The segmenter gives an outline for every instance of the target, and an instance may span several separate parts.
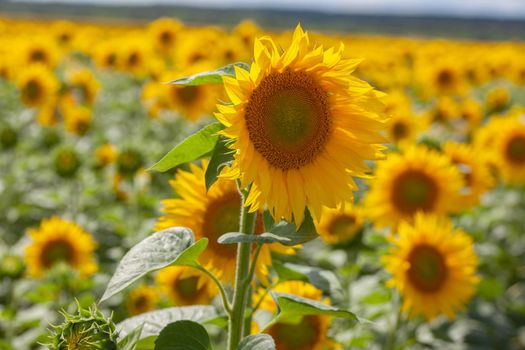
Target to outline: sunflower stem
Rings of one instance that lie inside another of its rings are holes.
[[[232,311],[230,303],[228,299],[228,297],[223,285],[222,284],[218,278],[210,271],[203,266],[199,264],[196,268],[204,273],[210,277],[214,282],[217,286],[220,292],[221,297],[224,309],[228,315],[231,315]]]
[[[401,310],[400,306],[399,295],[395,292],[394,299],[395,297],[394,303],[394,307],[396,311],[396,314],[394,322],[387,337],[385,346],[385,350],[394,350],[396,347],[396,343],[398,330],[400,326],[402,314],[401,315]]]
[[[237,256],[236,273],[232,309],[229,319],[228,350],[236,350],[241,339],[244,333],[243,329],[245,320],[245,315],[247,303],[247,290],[249,289],[250,283],[246,281],[250,274],[250,265],[251,243],[238,243]],[[242,205],[240,221],[240,232],[247,234],[253,234],[255,226],[256,213],[250,213],[248,209],[244,204],[246,196],[245,192],[241,190],[242,198]]]

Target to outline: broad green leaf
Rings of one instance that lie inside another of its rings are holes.
[[[337,277],[333,272],[315,267],[301,265],[290,263],[279,263],[278,261],[274,261],[273,266],[277,273],[280,281],[297,280],[307,281],[322,290],[329,293],[333,296],[342,293],[342,287]]]
[[[219,84],[223,83],[222,76],[235,76],[235,72],[234,67],[237,66],[248,71],[250,69],[247,64],[242,62],[237,62],[239,63],[230,64],[217,69],[212,71],[204,72],[171,81],[168,83],[171,84],[189,86],[201,85],[206,84]]]
[[[202,238],[186,249],[177,257],[175,261],[174,261],[169,265],[187,266],[198,267],[198,258],[203,252],[206,248],[208,244],[208,238]]]
[[[234,151],[227,147],[228,139],[222,136],[221,135],[215,145],[210,161],[206,170],[205,177],[206,191],[215,183],[220,172],[224,166],[229,164],[233,161],[234,157],[233,158]]]
[[[306,208],[304,220],[298,230],[294,223],[289,223],[283,220],[279,222],[272,225],[269,231],[274,234],[283,237],[291,239],[289,242],[283,244],[288,246],[292,246],[304,243],[319,237],[315,227],[313,220],[310,213]],[[265,218],[264,219],[265,225],[269,224],[271,219],[273,221],[269,212],[265,210],[264,214]]]
[[[182,321],[177,321],[166,326],[160,333],[155,342],[155,350],[212,350],[211,342],[208,334],[205,328],[198,323],[187,320],[180,320]]]
[[[143,325],[143,329],[140,337],[144,338],[158,335],[162,329],[171,323],[181,320],[189,320],[203,323],[217,318],[218,316],[214,307],[209,305],[196,305],[194,306],[174,307],[147,312],[127,319],[117,324],[116,328],[119,333],[119,337],[124,337],[138,327],[138,326]]]
[[[110,280],[100,302],[104,301],[122,290],[147,273],[162,268],[171,264],[179,257],[182,252],[191,246],[194,242],[194,237],[193,233],[190,229],[182,227],[174,227],[156,233],[146,238],[130,249],[119,263],[114,274]]]
[[[163,172],[185,163],[202,158],[213,150],[219,138],[217,132],[222,129],[222,125],[216,122],[206,126],[194,134],[188,137],[176,146],[170,151],[159,161],[147,170],[153,170]]]
[[[333,306],[325,304],[319,301],[309,299],[286,293],[272,293],[279,307],[279,312],[275,319],[271,322],[299,323],[303,316],[312,315],[326,315],[340,318],[344,318],[355,322],[359,321],[358,317],[350,311],[339,309]]]
[[[271,336],[267,334],[255,334],[244,338],[240,343],[237,350],[275,350],[276,348],[275,342]]]
[[[136,345],[136,349],[134,350],[153,350],[154,348],[154,344],[157,337],[155,336],[150,336],[139,340]]]
[[[256,235],[250,235],[238,232],[230,232],[220,236],[217,243],[224,244],[228,244],[245,243],[245,242],[266,244],[279,242],[285,244],[290,242],[290,238],[278,236],[272,233],[268,232]]]
[[[118,349],[121,350],[135,350],[137,346],[137,344],[140,339],[140,338],[144,324],[140,324],[139,326],[134,329],[129,333],[121,340],[118,343]]]

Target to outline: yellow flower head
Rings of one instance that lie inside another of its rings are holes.
[[[20,93],[22,101],[24,104],[30,107],[40,107],[49,104],[56,99],[59,85],[55,75],[45,66],[39,64],[37,65],[32,65],[21,71],[18,76],[17,83]]]
[[[97,266],[94,255],[96,244],[90,234],[83,230],[80,226],[73,222],[67,221],[57,217],[53,217],[42,221],[39,228],[29,230],[29,235],[31,239],[31,243],[25,248],[25,257],[28,268],[28,274],[33,277],[40,277],[48,270],[58,263],[64,263],[78,271],[81,276],[86,277],[94,274],[97,270]]]
[[[364,223],[364,216],[361,208],[352,206],[352,204],[347,203],[342,208],[334,209],[324,208],[322,218],[316,226],[319,234],[325,243],[334,245],[347,243],[353,239],[357,233],[362,230]]]
[[[117,152],[116,147],[110,144],[104,144],[102,145],[96,149],[95,153],[95,157],[97,161],[97,164],[101,166],[106,166],[112,163],[114,163],[117,157]]]
[[[499,174],[506,183],[513,184],[525,184],[525,117],[521,116],[517,117],[513,116],[502,118],[497,122],[491,123],[487,128],[486,132],[492,140],[492,147],[484,150],[490,152],[493,163],[497,168]]]
[[[422,146],[416,147],[408,147],[402,154],[391,154],[386,161],[379,163],[376,172],[376,177],[371,180],[371,188],[365,198],[365,207],[368,211],[368,215],[378,226],[389,225],[395,226],[400,220],[410,221],[417,212],[421,211],[426,213],[445,214],[453,210],[463,184],[462,176],[447,156]]]
[[[413,225],[403,221],[399,226],[398,235],[389,237],[393,246],[387,255],[383,257],[386,268],[392,275],[389,285],[398,289],[403,297],[402,311],[407,313],[411,316],[424,315],[426,319],[431,320],[440,314],[444,314],[450,318],[454,318],[456,312],[460,311],[475,292],[475,288],[480,279],[476,275],[477,259],[473,247],[472,239],[460,229],[453,229],[451,222],[447,219],[417,214]]]
[[[315,350],[338,349],[340,345],[327,338],[327,334],[330,322],[330,317],[323,315],[309,315],[301,318],[297,324],[289,323],[279,322],[270,327],[266,332],[271,335],[276,344],[276,348],[280,350]],[[311,285],[302,281],[288,281],[279,284],[272,290],[276,292],[292,294],[302,297],[319,301],[329,304],[329,299],[322,299],[322,291]],[[261,309],[273,312],[277,312],[277,306],[271,296],[267,294],[261,303]],[[258,296],[262,295],[263,291],[259,291]],[[256,296],[254,300],[260,300]]]
[[[233,244],[220,244],[216,241],[221,235],[230,232],[237,232],[239,228],[239,217],[241,202],[241,198],[234,180],[219,179],[207,192],[205,184],[205,172],[207,164],[202,167],[190,163],[190,172],[178,171],[176,177],[170,183],[179,198],[163,200],[164,210],[164,216],[159,218],[155,229],[160,230],[175,226],[182,226],[190,228],[198,239],[205,237],[209,239],[208,247],[200,257],[200,261],[219,275],[225,282],[230,283],[234,281],[237,246]],[[267,282],[268,268],[271,264],[271,251],[289,254],[293,253],[294,249],[285,247],[276,243],[263,245],[257,263],[256,271],[257,275],[262,282]],[[260,233],[264,232],[261,215],[257,217],[255,233]]]
[[[80,69],[70,72],[67,76],[67,80],[69,84],[70,93],[72,93],[77,104],[84,104],[91,105],[94,103],[96,95],[100,87],[98,82],[91,71],[84,68],[85,69]]]
[[[316,217],[320,217],[323,206],[334,208],[353,197],[352,191],[358,188],[351,177],[364,175],[370,170],[364,161],[380,158],[385,138],[379,134],[385,127],[387,118],[382,115],[383,106],[379,99],[380,94],[369,85],[351,75],[361,60],[343,59],[343,46],[326,50],[311,45],[308,35],[298,26],[294,32],[291,45],[282,53],[270,37],[259,38],[255,43],[255,59],[249,72],[236,66],[236,78],[224,77],[224,84],[232,105],[218,105],[219,112],[215,115],[226,128],[220,133],[234,141],[230,147],[236,151],[234,161],[230,171],[221,173],[226,178],[239,178],[243,187],[252,184],[246,203],[252,212],[267,206],[275,219],[284,218],[299,224],[303,221],[305,208],[310,208]]]
[[[66,130],[74,134],[79,135],[84,135],[89,129],[91,125],[92,121],[92,112],[90,108],[82,106],[72,106],[64,109],[64,118],[65,126]]]
[[[217,294],[217,290],[211,279],[202,272],[193,268],[177,266],[170,266],[159,271],[156,280],[161,289],[170,299],[175,305],[182,306],[202,304],[209,304],[214,296]]]
[[[183,26],[182,22],[169,18],[161,18],[152,22],[149,26],[148,31],[154,46],[160,53],[167,53],[171,51],[176,47],[177,37]]]
[[[458,209],[466,209],[479,204],[480,196],[491,188],[494,183],[493,177],[482,155],[477,152],[469,145],[452,142],[447,142],[443,147],[444,152],[458,168],[459,172],[463,175],[464,185],[460,192],[459,200],[457,204]]]
[[[159,295],[157,289],[147,285],[142,284],[134,289],[128,294],[126,303],[128,312],[131,315],[136,315],[150,311],[154,310],[159,299]]]
[[[500,112],[503,110],[509,105],[510,99],[509,91],[504,87],[498,87],[489,91],[486,97],[486,104],[487,110],[491,113],[496,112]]]

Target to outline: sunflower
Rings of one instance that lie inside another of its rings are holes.
[[[335,245],[348,243],[363,229],[364,221],[364,216],[361,208],[351,206],[353,205],[348,203],[339,209],[334,209],[324,208],[322,219],[318,222],[316,226],[321,238],[325,243]]]
[[[197,239],[205,237],[209,239],[208,247],[201,256],[201,262],[219,275],[229,284],[234,281],[237,248],[235,244],[221,245],[216,241],[221,235],[230,232],[237,232],[239,228],[239,218],[241,202],[241,198],[234,180],[219,179],[207,192],[205,184],[205,171],[208,163],[204,162],[203,167],[190,163],[190,172],[180,170],[170,184],[179,197],[162,201],[164,215],[157,222],[156,229],[160,230],[175,226],[183,226],[192,229]],[[292,254],[294,249],[285,247],[279,244],[265,244],[260,252],[256,271],[257,275],[262,282],[267,282],[268,268],[271,264],[270,250],[286,254]],[[256,234],[264,231],[262,222],[259,218],[256,223]]]
[[[172,84],[165,84],[162,88],[163,100],[166,101],[169,108],[178,112],[185,118],[191,121],[196,121],[201,117],[207,114],[210,115],[214,110],[218,95],[214,86],[208,85],[183,86]],[[197,71],[194,66],[191,71],[187,71],[183,74],[179,74],[174,76],[187,76]],[[173,80],[174,74],[168,74],[170,73],[164,75],[164,81]]]
[[[39,38],[38,40],[34,40],[28,41],[22,46],[21,59],[20,64],[26,65],[39,64],[43,65],[49,68],[54,68],[58,61],[59,54],[59,50],[53,42],[45,38]]]
[[[91,125],[92,121],[92,112],[90,108],[83,106],[74,106],[67,108],[64,112],[64,121],[66,130],[74,134],[82,136],[88,131]]]
[[[98,67],[104,68],[108,68],[113,69],[117,67],[121,59],[120,54],[117,43],[112,41],[108,41],[99,45],[97,45],[95,49],[92,53],[94,60]]]
[[[417,75],[422,78],[421,85],[422,92],[425,97],[436,96],[454,96],[463,95],[466,90],[466,85],[461,67],[457,65],[456,60],[450,57],[439,57],[436,62],[422,62],[422,67],[418,67],[418,71]]]
[[[153,44],[156,50],[161,53],[164,54],[168,53],[174,49],[177,41],[177,37],[180,31],[183,27],[183,24],[179,21],[169,18],[161,18],[154,21],[149,25],[148,30],[150,36],[153,42]]]
[[[486,108],[489,113],[497,113],[502,111],[509,105],[510,101],[510,97],[509,92],[506,88],[502,87],[496,87],[488,92],[486,96]]]
[[[76,27],[75,23],[68,21],[61,20],[59,21],[53,22],[52,27],[53,36],[58,45],[66,48],[70,47],[72,43],[76,33]]]
[[[352,191],[357,188],[352,176],[364,176],[370,170],[364,161],[381,158],[382,143],[386,139],[380,135],[388,119],[382,115],[383,106],[379,99],[381,95],[365,82],[350,75],[361,61],[342,59],[343,47],[325,50],[321,47],[311,47],[307,34],[297,25],[290,47],[281,53],[270,38],[264,37],[257,40],[255,46],[255,60],[249,72],[239,67],[235,68],[236,78],[224,77],[224,84],[232,105],[218,105],[220,113],[215,115],[226,128],[220,133],[234,140],[230,147],[235,150],[235,159],[229,172],[222,171],[223,178],[240,179],[243,189],[252,183],[246,203],[252,213],[266,205],[275,219],[284,218],[299,224],[303,221],[305,208],[309,207],[319,219],[323,206],[334,208],[353,197]]]
[[[477,100],[469,98],[471,99],[465,99],[459,106],[459,115],[469,126],[472,129],[476,127],[480,124],[483,119],[483,108],[481,104]]]
[[[38,112],[37,119],[38,124],[42,125],[43,126],[53,126],[57,124],[59,119],[57,106],[53,103],[51,103],[51,104],[40,107]]]
[[[78,271],[81,276],[86,277],[94,274],[97,270],[97,266],[94,255],[96,244],[90,234],[85,231],[78,224],[56,217],[42,220],[39,229],[32,229],[28,231],[31,241],[25,250],[25,258],[28,269],[28,274],[33,277],[40,277],[48,270],[58,263],[64,263]]]
[[[398,110],[393,114],[387,130],[390,140],[397,144],[411,143],[416,140],[419,134],[427,129],[428,125],[428,119],[424,116],[415,116],[411,110],[406,109],[404,110]]]
[[[213,298],[217,293],[216,287],[210,279],[202,272],[193,268],[177,266],[170,266],[159,271],[156,277],[156,281],[162,290],[170,299],[175,305],[182,306],[204,304],[209,304]]]
[[[523,117],[508,116],[510,117],[501,118],[500,122],[491,123],[486,132],[492,137],[492,148],[486,148],[485,151],[491,152],[493,163],[497,168],[498,172],[505,182],[511,184],[525,184],[525,121]]]
[[[454,203],[458,200],[459,192],[463,185],[462,176],[447,156],[421,146],[417,147],[413,146],[408,148],[401,154],[391,154],[387,160],[379,164],[376,170],[376,177],[370,182],[371,188],[365,198],[365,204],[369,216],[378,226],[389,225],[395,225],[401,220],[409,220],[419,211],[438,214],[445,214],[453,210]]]
[[[477,258],[474,252],[472,238],[460,229],[454,229],[448,219],[417,214],[413,225],[403,221],[399,226],[398,235],[389,237],[393,246],[383,260],[387,270],[392,274],[392,279],[388,282],[389,286],[397,288],[403,296],[402,311],[412,317],[423,314],[427,320],[431,320],[440,314],[444,314],[450,318],[454,318],[456,312],[460,311],[472,296],[479,279],[475,274],[477,265]]]
[[[302,317],[297,324],[280,322],[273,325],[266,331],[274,339],[277,349],[282,350],[318,350],[335,349],[339,348],[338,344],[327,338],[327,334],[330,322],[330,317],[325,315],[310,315]],[[329,304],[329,299],[322,300],[322,291],[311,285],[302,281],[287,281],[277,285],[273,290],[276,292],[292,294],[302,297],[319,301]],[[268,311],[273,313],[277,311],[277,305],[270,295],[266,293],[261,303],[261,309]],[[259,300],[264,292],[260,290],[254,300]]]
[[[18,77],[17,82],[21,97],[23,103],[30,107],[40,107],[51,103],[57,97],[58,87],[58,81],[52,72],[43,65],[32,65],[21,71]]]
[[[117,151],[116,147],[108,143],[107,143],[98,147],[95,151],[95,158],[98,166],[104,167],[110,164],[115,162],[117,158]]]
[[[142,284],[134,289],[128,294],[126,303],[128,312],[131,315],[136,315],[150,311],[154,310],[159,298],[159,294],[155,288],[147,285]]]
[[[462,175],[464,180],[464,187],[461,189],[458,204],[458,209],[464,209],[472,207],[479,204],[480,196],[489,190],[493,185],[493,177],[487,165],[480,154],[476,152],[474,148],[468,145],[452,142],[447,142],[443,147],[444,153],[449,156],[453,164],[455,164]]]
[[[84,104],[91,105],[93,104],[98,90],[99,90],[100,86],[98,82],[95,78],[93,74],[90,70],[83,68],[85,69],[79,69],[68,73],[67,78],[68,85],[69,91],[73,96],[75,101],[79,104]]]

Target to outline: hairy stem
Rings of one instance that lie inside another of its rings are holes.
[[[197,269],[203,272],[211,278],[217,286],[220,292],[221,297],[224,308],[227,314],[230,315],[232,311],[231,308],[230,301],[229,303],[228,297],[223,285],[215,275],[203,266],[199,265]]]

